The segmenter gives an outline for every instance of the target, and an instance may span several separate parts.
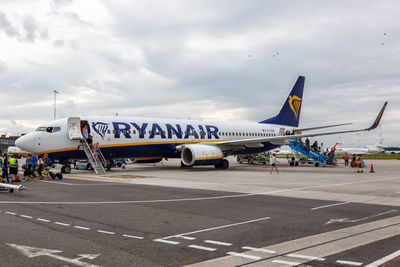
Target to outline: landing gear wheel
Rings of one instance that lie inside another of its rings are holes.
[[[64,172],[62,173],[67,173],[67,174],[71,172],[71,167],[69,166],[64,166]]]
[[[224,159],[220,162],[220,163],[215,165],[215,168],[218,169],[226,169],[229,167],[229,163],[228,160]]]
[[[49,176],[53,179],[55,179],[55,176],[54,172],[49,171]]]

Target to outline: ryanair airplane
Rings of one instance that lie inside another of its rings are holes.
[[[298,128],[299,124],[305,77],[299,76],[293,88],[280,111],[276,116],[257,123],[217,122],[211,121],[162,119],[114,116],[88,117],[72,117],[54,121],[40,127],[16,140],[16,146],[26,151],[41,154],[48,154],[50,158],[66,163],[70,160],[88,159],[85,153],[81,148],[81,127],[87,124],[89,133],[93,138],[93,144],[98,143],[101,151],[107,161],[118,158],[148,158],[152,159],[171,158],[181,158],[182,166],[207,165],[213,165],[217,168],[225,169],[229,167],[229,163],[225,158],[230,155],[257,153],[274,149],[280,146],[288,144],[288,139],[339,134],[373,130],[378,126],[387,102],[383,106],[377,118],[370,128],[304,134],[308,131],[338,126],[347,125],[341,124],[321,126],[310,128]]]

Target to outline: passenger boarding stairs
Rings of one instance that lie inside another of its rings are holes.
[[[299,152],[304,155],[313,160],[316,162],[319,162],[328,165],[334,165],[335,163],[333,158],[330,158],[326,157],[322,154],[320,154],[316,151],[302,144],[296,139],[289,139],[289,146],[295,151]]]
[[[83,144],[84,151],[90,163],[96,174],[100,175],[105,174],[106,174],[106,172],[104,168],[107,164],[105,159],[99,148],[97,147],[93,149],[89,146],[85,139],[81,139]]]

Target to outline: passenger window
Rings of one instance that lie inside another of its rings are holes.
[[[133,130],[132,133],[135,134],[136,134],[136,130]]]
[[[108,130],[107,133],[110,134],[111,132],[111,130]]]

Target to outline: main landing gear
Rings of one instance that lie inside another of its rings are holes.
[[[64,165],[63,167],[62,165],[61,172],[62,173],[67,173],[67,174],[71,172],[71,168],[70,165]]]
[[[215,168],[218,169],[227,169],[229,166],[229,161],[225,159],[223,159],[220,163],[215,165]]]

